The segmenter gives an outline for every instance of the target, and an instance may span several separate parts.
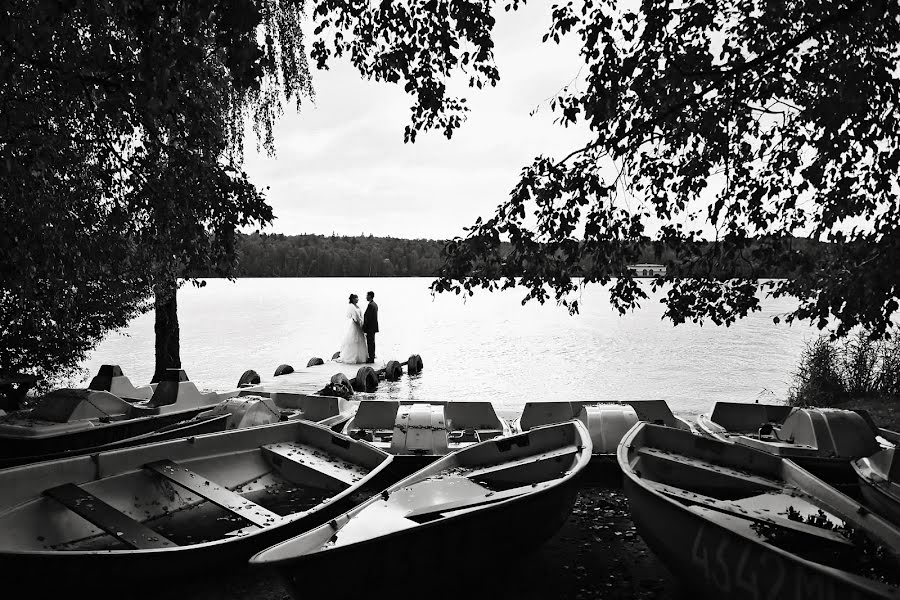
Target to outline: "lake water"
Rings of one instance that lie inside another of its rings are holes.
[[[302,368],[312,356],[328,359],[338,349],[346,327],[344,315],[348,294],[375,291],[379,310],[378,358],[405,361],[413,352],[422,356],[425,368],[419,376],[381,385],[374,397],[417,400],[446,399],[490,400],[502,412],[518,409],[527,401],[563,399],[590,401],[625,399],[666,399],[674,411],[692,416],[708,410],[716,400],[773,402],[784,399],[804,344],[818,335],[816,330],[805,325],[774,325],[771,318],[794,307],[792,299],[764,300],[763,310],[730,327],[675,325],[661,319],[663,309],[654,296],[641,311],[621,317],[609,306],[605,289],[594,285],[583,292],[580,315],[572,316],[555,304],[519,303],[525,292],[519,289],[498,293],[477,292],[473,298],[451,295],[430,296],[428,278],[284,278],[274,279],[209,280],[205,288],[184,287],[178,292],[182,364],[191,380],[203,389],[233,389],[244,370],[254,369],[266,380],[282,362]],[[119,364],[136,385],[149,382],[153,369],[153,313],[136,318],[126,330],[109,335],[83,364],[91,376],[104,363]]]

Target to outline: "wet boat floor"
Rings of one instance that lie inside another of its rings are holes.
[[[144,521],[143,524],[180,546],[209,542],[252,531],[255,527],[239,516],[208,501],[202,501],[191,506]],[[335,496],[339,491],[299,486],[270,472],[264,475],[276,482],[263,489],[241,494],[244,498],[282,517],[307,511]],[[125,550],[129,548],[109,535],[100,535],[75,542],[57,546],[53,549],[66,551],[103,549],[108,550]],[[368,495],[357,499],[361,501]]]

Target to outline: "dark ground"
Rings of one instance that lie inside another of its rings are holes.
[[[436,596],[469,600],[480,598],[514,598],[518,600],[657,599],[676,599],[685,595],[672,576],[650,551],[635,530],[628,511],[627,501],[617,484],[608,483],[590,483],[581,490],[571,516],[556,535],[535,551],[503,564],[487,565],[484,572],[456,573],[450,564],[442,573],[435,573],[435,580],[441,583],[443,594],[410,586],[403,590],[402,582],[392,582],[389,590],[372,590],[371,598],[384,598],[398,595],[416,600],[430,600]],[[291,598],[273,574],[231,569],[195,579],[173,590],[155,590],[131,597],[146,600],[176,598],[183,600],[286,600]],[[332,597],[331,589],[340,589],[341,582],[310,582],[309,599]],[[353,565],[347,565],[346,574],[350,580],[353,576]]]

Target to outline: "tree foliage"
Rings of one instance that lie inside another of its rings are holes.
[[[0,252],[3,287],[0,297],[0,372],[28,371],[40,375],[70,371],[105,332],[126,324],[131,317],[150,306],[146,300],[155,285],[202,265],[230,275],[235,260],[233,238],[236,227],[271,221],[272,211],[239,168],[245,118],[251,116],[264,142],[268,142],[283,99],[308,95],[311,91],[298,24],[303,7],[290,2],[114,2],[26,0],[4,6],[0,20],[0,206],[5,217],[0,228]],[[260,27],[267,33],[263,42],[256,37]]]
[[[900,4],[891,1],[821,0],[721,0],[627,4],[612,0],[577,0],[553,6],[546,41],[576,38],[585,75],[550,102],[560,125],[586,127],[591,141],[563,157],[538,157],[522,170],[520,181],[491,218],[477,221],[464,236],[448,243],[442,275],[431,287],[437,292],[525,286],[528,299],[555,299],[577,312],[573,291],[593,282],[610,285],[610,300],[622,313],[638,307],[649,295],[626,271],[644,241],[674,252],[667,279],[657,278],[652,287],[664,289],[665,315],[677,324],[688,320],[726,324],[759,309],[761,293],[798,298],[798,306],[786,319],[808,319],[840,336],[861,323],[876,337],[891,334],[900,280],[900,117],[897,98],[900,91]],[[828,243],[826,251],[811,254],[794,244],[797,235]],[[758,281],[758,276],[774,268],[787,272],[784,280]],[[501,240],[508,240],[513,248],[507,256],[499,251]]]
[[[235,271],[235,230],[272,221],[271,209],[240,168],[245,121],[251,121],[264,148],[274,151],[273,124],[288,101],[298,106],[313,94],[306,54],[321,68],[346,55],[363,77],[401,84],[414,99],[405,139],[413,141],[418,130],[440,129],[448,138],[465,117],[466,103],[446,90],[448,76],[464,70],[474,86],[497,82],[492,60],[490,3],[416,1],[400,3],[321,0],[309,6],[316,39],[309,45],[303,32],[307,3],[295,0],[118,0],[22,0],[0,7],[0,208],[5,218],[0,223],[0,374],[25,370],[40,376],[73,368],[104,333],[118,327],[149,306],[146,300],[155,290],[164,320],[156,325],[178,333],[174,313],[174,281],[184,274],[203,272],[229,276]]]

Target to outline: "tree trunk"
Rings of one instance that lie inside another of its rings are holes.
[[[160,382],[167,368],[181,368],[180,353],[180,336],[177,312],[177,281],[173,278],[155,286],[155,368],[152,383]]]

